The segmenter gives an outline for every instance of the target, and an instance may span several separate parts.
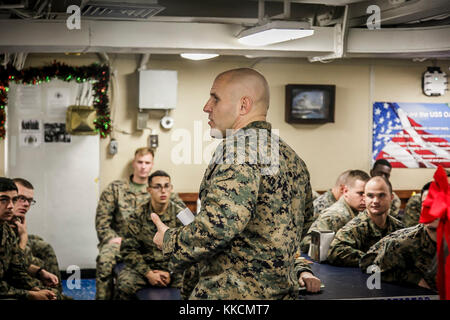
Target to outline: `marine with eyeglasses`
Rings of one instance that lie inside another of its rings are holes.
[[[42,300],[55,300],[59,295],[55,289],[48,287],[52,279],[48,277],[49,273],[41,268],[31,265],[28,267],[25,263],[23,250],[19,247],[17,236],[12,226],[13,223],[18,229],[20,222],[10,223],[14,215],[13,209],[18,202],[18,188],[12,180],[4,177],[0,177],[0,299],[19,299]],[[43,283],[40,285],[36,285],[35,278],[40,279]]]
[[[125,265],[119,274],[114,292],[114,299],[125,300],[136,299],[136,295],[137,291],[145,287],[151,286],[158,287],[170,287],[181,288],[183,276],[183,272],[175,273],[170,273],[168,267],[169,258],[163,256],[163,254],[153,242],[153,238],[157,230],[151,219],[151,212],[156,213],[166,225],[173,227],[178,227],[182,225],[179,219],[175,216],[187,206],[178,204],[171,199],[172,187],[170,176],[164,171],[158,170],[151,174],[148,179],[149,183],[147,190],[150,195],[150,199],[135,210],[128,218],[127,229],[121,244],[120,253]]]
[[[149,201],[151,195],[147,192],[148,178],[153,167],[154,153],[152,149],[145,147],[136,149],[132,163],[133,172],[127,181],[117,180],[110,183],[103,191],[100,197],[96,210],[95,225],[99,242],[98,246],[99,252],[96,261],[96,300],[109,300],[113,298],[113,292],[114,280],[113,271],[116,263],[121,261],[120,250],[122,239],[126,231],[128,218],[135,210],[143,204]],[[172,193],[171,199],[184,206],[184,204],[177,194]]]
[[[13,224],[14,225],[19,242],[18,243],[20,248],[24,251],[25,263],[32,268],[38,268],[40,273],[48,273],[52,284],[56,287],[60,294],[62,294],[61,276],[58,261],[53,247],[41,237],[37,235],[29,234],[27,231],[26,216],[33,205],[37,203],[34,199],[34,187],[28,180],[21,178],[14,178],[13,180],[18,189],[18,193],[17,200],[14,207],[14,214],[13,221],[18,221]],[[38,281],[35,285],[39,285]]]

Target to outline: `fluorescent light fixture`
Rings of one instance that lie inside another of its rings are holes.
[[[219,56],[218,54],[214,54],[196,53],[180,53],[181,57],[192,60],[203,60],[215,58],[215,57]]]
[[[314,30],[310,29],[310,24],[307,22],[285,21],[273,21],[263,25],[250,28],[243,31],[238,35],[238,41],[243,44],[255,46],[260,46],[292,40],[313,35]]]

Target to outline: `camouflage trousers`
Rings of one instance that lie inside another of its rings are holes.
[[[113,298],[114,280],[113,270],[118,260],[120,260],[120,245],[115,243],[108,244],[108,243],[100,247],[98,255],[96,261],[96,300],[110,300]]]
[[[32,264],[43,268],[47,271],[57,276],[59,281],[56,289],[62,294],[61,274],[60,273],[59,266],[55,252],[51,245],[42,238],[36,235],[28,235],[28,241],[27,246],[25,250],[26,260],[27,262]],[[39,287],[43,285],[37,278],[35,285]]]
[[[140,274],[130,267],[126,265],[119,274],[116,285],[114,295],[114,299],[119,300],[133,300],[137,299],[136,293],[141,289],[151,286],[146,278]],[[182,278],[181,274],[171,274],[171,282],[168,287],[180,288],[182,284]]]

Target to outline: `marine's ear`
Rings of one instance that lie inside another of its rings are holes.
[[[253,100],[249,97],[247,96],[245,96],[240,99],[240,107],[239,114],[241,115],[245,115],[249,113],[252,109],[253,104]]]

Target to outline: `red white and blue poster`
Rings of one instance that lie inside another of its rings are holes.
[[[375,102],[373,105],[373,128],[372,151],[372,160],[385,159],[391,163],[392,167],[399,168],[436,168],[439,164],[446,168],[450,168],[450,105],[445,103],[406,103],[384,102]]]

